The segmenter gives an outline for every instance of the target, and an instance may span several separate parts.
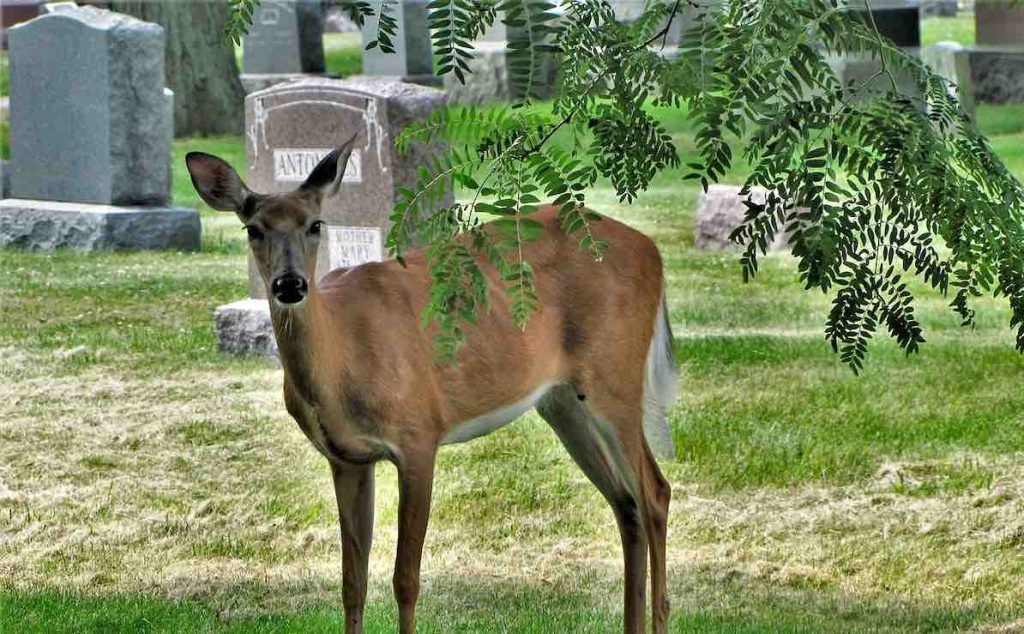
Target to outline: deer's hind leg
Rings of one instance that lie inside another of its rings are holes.
[[[585,403],[579,400],[575,389],[567,385],[553,387],[537,405],[537,410],[553,429],[574,460],[611,505],[617,521],[623,548],[625,571],[624,602],[624,629],[627,634],[643,633],[645,626],[648,540],[643,508],[641,485],[641,473],[633,466],[638,462],[630,459],[630,448],[623,442],[616,425],[595,414]]]
[[[645,440],[643,473],[641,486],[645,505],[645,522],[649,541],[652,617],[652,634],[665,634],[668,630],[668,622],[670,606],[667,594],[667,526],[671,487],[658,466],[655,458]]]

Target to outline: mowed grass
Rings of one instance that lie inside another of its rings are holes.
[[[757,280],[742,284],[736,254],[701,252],[692,247],[693,214],[699,192],[674,172],[663,174],[633,206],[620,205],[605,183],[591,192],[591,205],[652,235],[664,254],[682,390],[671,421],[679,458],[661,464],[674,489],[668,550],[673,632],[934,631],[1024,625],[1024,396],[1018,387],[1024,374],[1002,301],[980,299],[978,327],[963,331],[942,298],[915,284],[928,340],[920,355],[908,357],[884,339],[874,343],[864,377],[855,377],[833,357],[821,335],[828,297],[799,289],[793,259],[781,253],[766,257]],[[280,370],[263,361],[220,358],[213,336],[212,309],[245,294],[245,244],[237,219],[203,207],[204,241],[201,253],[0,254],[0,561],[0,631],[336,631],[342,626],[340,549],[328,469],[283,409]],[[605,632],[618,630],[621,617],[619,545],[611,513],[540,419],[532,414],[491,436],[441,452],[423,574],[421,632]],[[377,633],[396,629],[389,579],[396,535],[397,497],[393,467],[381,464],[367,623]],[[222,154],[242,171],[246,155],[241,137],[177,141],[174,162],[176,203],[198,205],[182,163],[188,150]],[[1011,109],[982,108],[978,117],[1014,170],[1022,175],[1022,128]],[[692,132],[679,113],[660,111],[685,154],[694,152]]]
[[[955,17],[941,17],[937,16],[926,18],[921,21],[921,32],[922,46],[928,46],[943,41],[954,41],[966,46],[974,44],[976,39],[975,20],[973,12],[960,10]]]

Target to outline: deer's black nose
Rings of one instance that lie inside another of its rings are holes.
[[[308,290],[308,284],[305,278],[291,273],[275,278],[271,285],[271,290],[275,298],[283,304],[292,304],[300,302],[306,297]]]

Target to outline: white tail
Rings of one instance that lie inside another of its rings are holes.
[[[674,358],[673,339],[665,295],[663,289],[660,307],[656,317],[645,366],[644,403],[644,433],[648,443],[656,456],[663,459],[672,459],[676,457],[674,442],[669,425],[669,414],[677,399],[678,385],[678,369]]]

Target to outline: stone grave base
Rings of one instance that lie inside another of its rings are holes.
[[[706,250],[739,250],[738,246],[729,239],[730,233],[743,222],[747,209],[743,202],[746,197],[740,195],[741,187],[730,185],[710,185],[706,194],[702,192],[695,220],[694,247]],[[785,250],[788,246],[787,236],[779,234],[771,246],[771,250]],[[765,201],[766,190],[757,188],[752,190],[755,200]]]
[[[218,348],[221,353],[233,356],[263,356],[279,360],[278,348],[272,325],[268,301],[264,299],[245,299],[218,307],[215,311],[215,325]]]
[[[345,77],[345,81],[388,81],[412,84],[440,89],[444,87],[444,78],[433,74],[412,75],[402,76],[373,75],[360,74]]]
[[[1017,103],[1024,102],[1024,47],[986,47],[976,46],[965,50],[961,54],[967,57],[966,67],[969,71],[969,82],[971,95],[974,103]]]
[[[476,105],[499,101],[508,101],[521,97],[519,93],[521,87],[513,86],[509,77],[506,44],[502,42],[474,41],[474,59],[469,63],[472,73],[465,76],[466,83],[462,84],[452,72],[444,75],[444,87],[449,103]],[[541,98],[548,98],[553,95],[557,70],[556,62],[552,58],[545,68],[544,80],[535,92]]]
[[[173,249],[187,251],[199,250],[201,228],[199,214],[196,210],[160,206],[132,207],[10,198],[0,201],[0,246],[10,246],[33,250],[51,250],[63,248],[79,251],[112,250],[156,250]]]

